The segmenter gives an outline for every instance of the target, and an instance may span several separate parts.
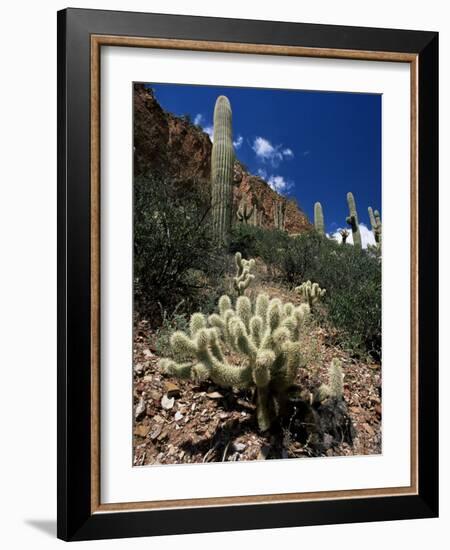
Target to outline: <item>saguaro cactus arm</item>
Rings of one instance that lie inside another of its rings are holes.
[[[219,96],[216,101],[214,112],[214,136],[211,160],[211,174],[212,180],[211,185],[212,205],[212,226],[215,237],[219,242],[228,243],[232,221],[232,211],[234,156],[234,152],[232,138],[232,115],[230,102],[226,96]]]

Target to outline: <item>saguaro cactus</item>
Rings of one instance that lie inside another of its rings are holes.
[[[370,220],[373,234],[375,239],[376,244],[378,248],[381,248],[382,236],[382,227],[380,214],[376,209],[374,212],[370,206],[368,210]]]
[[[250,225],[255,226],[257,226],[259,217],[258,206],[255,204],[254,203],[252,214],[250,220]]]
[[[349,231],[346,229],[341,229],[339,232],[339,233],[341,236],[342,240],[342,244],[346,245],[346,241],[349,235]]]
[[[318,233],[323,235],[325,234],[324,225],[324,220],[322,206],[320,202],[316,202],[314,206],[314,222],[315,228]]]
[[[349,191],[347,194],[347,199],[349,210],[349,215],[346,219],[347,224],[351,227],[352,231],[353,239],[353,244],[360,249],[362,248],[361,236],[359,228],[359,224],[356,206],[353,194]]]
[[[243,222],[247,224],[248,222],[251,218],[254,211],[254,206],[249,207],[247,199],[245,195],[244,195],[241,200],[237,211],[236,214],[240,222]]]
[[[232,113],[230,103],[227,97],[223,96],[219,96],[216,101],[214,112],[214,135],[211,162],[211,171],[212,181],[211,185],[212,205],[212,222],[213,232],[217,241],[224,243],[228,243],[231,229],[232,219],[233,177],[234,155],[232,136]]]
[[[284,231],[285,227],[285,217],[286,205],[281,199],[274,204],[274,222],[275,228]]]

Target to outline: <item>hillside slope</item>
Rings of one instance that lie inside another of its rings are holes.
[[[177,117],[162,109],[151,90],[138,83],[134,87],[134,172],[135,176],[156,172],[163,173],[168,177],[205,186],[209,189],[210,183],[210,162],[212,146],[210,138],[200,127],[196,126],[185,117]],[[234,208],[236,212],[242,200],[248,204],[249,209],[254,208],[249,223],[267,228],[274,228],[278,210],[284,212],[284,229],[291,234],[300,233],[311,228],[308,218],[294,200],[290,200],[277,193],[262,178],[250,174],[236,159],[234,170]]]

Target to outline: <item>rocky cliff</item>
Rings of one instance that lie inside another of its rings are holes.
[[[210,188],[210,164],[212,144],[209,137],[200,127],[196,126],[186,117],[176,117],[162,109],[151,91],[142,84],[135,84],[134,95],[134,172],[136,176],[158,171],[168,177],[194,183]],[[234,168],[234,207],[235,213],[246,204],[247,212],[250,216],[247,223],[267,228],[279,227],[291,234],[302,232],[312,227],[305,214],[294,200],[287,199],[273,190],[262,178],[251,174],[236,160]],[[236,214],[233,218],[239,223]]]

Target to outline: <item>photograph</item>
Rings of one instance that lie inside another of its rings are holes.
[[[383,454],[382,419],[382,94],[144,82],[132,82],[133,143],[133,373],[133,438],[132,463],[134,467],[219,462],[253,461],[377,455]]]

